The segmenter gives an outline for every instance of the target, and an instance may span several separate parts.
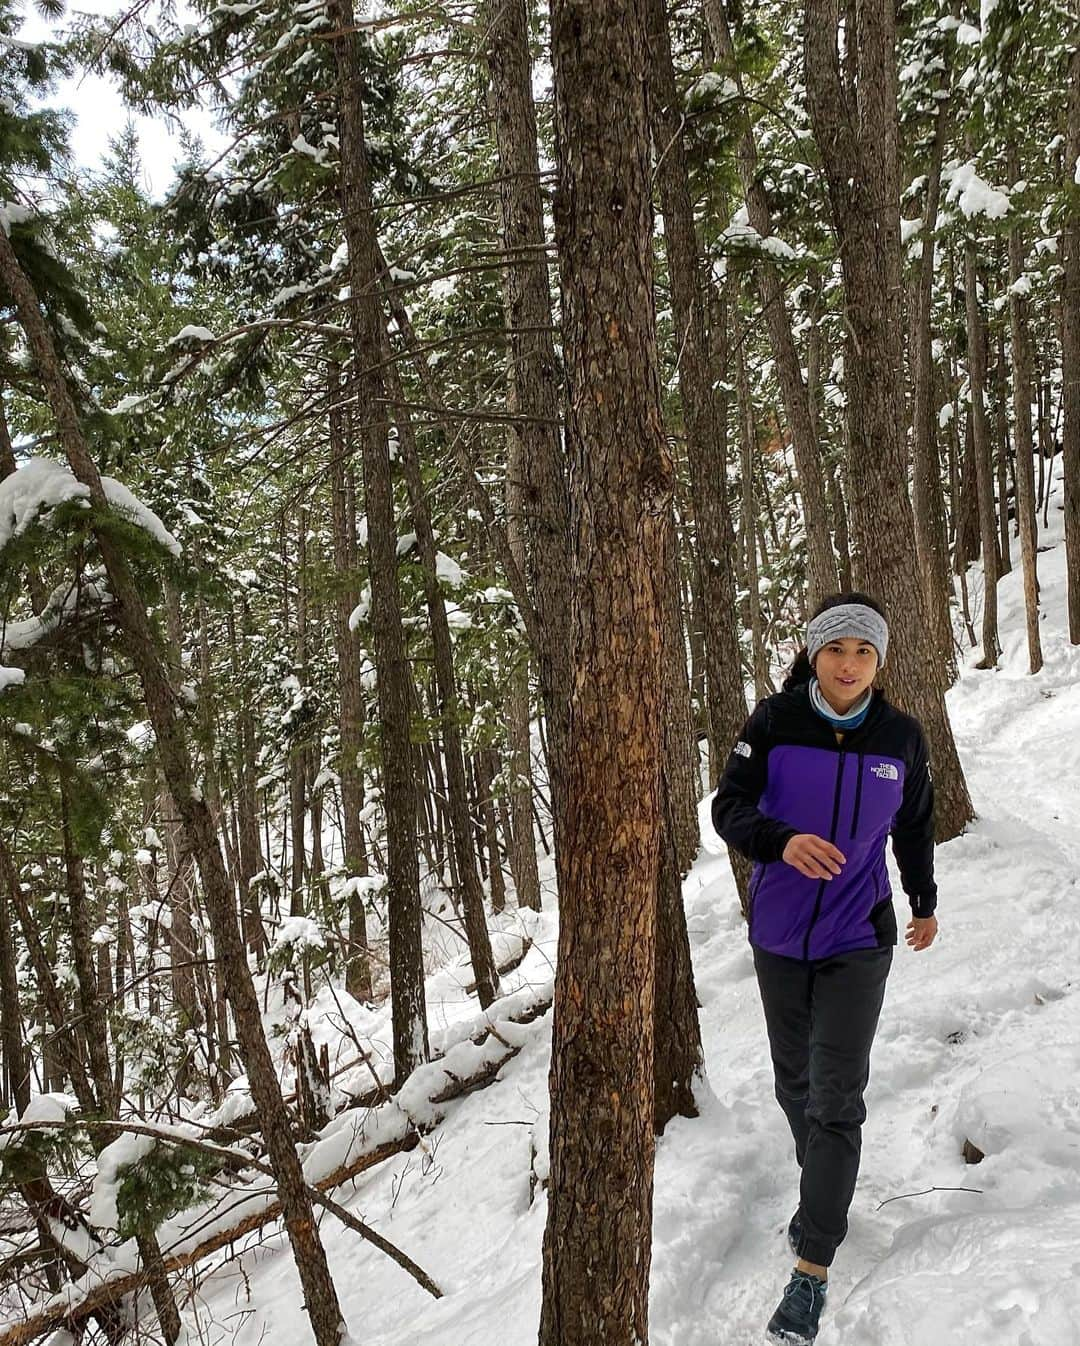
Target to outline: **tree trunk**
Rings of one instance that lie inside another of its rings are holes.
[[[678,568],[674,522],[672,518],[664,546],[662,611],[663,615],[663,663],[665,734],[664,767],[667,804],[670,814],[677,869],[680,877],[689,871],[700,849],[700,827],[698,813],[700,778],[696,740],[694,736],[685,640],[679,601]]]
[[[807,389],[786,306],[783,283],[775,266],[763,260],[756,265],[763,312],[775,358],[787,422],[790,427],[806,532],[808,593],[807,602],[810,608],[836,589],[837,569],[830,536],[824,475]],[[743,103],[736,103],[738,128],[736,157],[751,226],[764,239],[772,234],[772,221],[766,193],[758,171],[757,152],[752,125]],[[742,98],[744,91],[736,59],[724,0],[704,0],[704,15],[716,52],[730,67],[730,74]]]
[[[995,463],[997,482],[996,517],[998,533],[997,546],[999,578],[1012,571],[1009,508],[1010,449],[1008,427],[1008,395],[1009,383],[1006,366],[1004,329],[999,324],[996,341],[996,355],[992,391],[994,434],[996,444]],[[996,269],[996,274],[1001,274],[1000,264]]]
[[[868,0],[858,8],[857,88],[846,87],[839,66],[836,0],[806,0],[804,34],[808,105],[827,179],[832,218],[839,242],[848,335],[845,371],[848,377],[849,468],[847,482],[855,580],[884,599],[893,633],[888,678],[890,692],[902,708],[918,715],[926,730],[934,762],[939,840],[957,835],[974,815],[946,712],[940,674],[928,673],[939,653],[929,633],[918,569],[911,505],[907,494],[903,381],[894,9],[891,0]]]
[[[356,637],[349,627],[349,618],[360,598],[355,534],[350,526],[347,483],[349,450],[342,404],[339,366],[332,361],[328,372],[331,514],[336,581],[333,629],[339,681],[339,730],[340,752],[338,768],[342,817],[343,871],[349,887],[347,901],[348,925],[345,982],[347,992],[360,1001],[371,1002],[373,994],[364,895],[352,880],[368,877],[369,866],[360,814],[365,802],[360,754],[363,746],[364,705],[360,679],[360,662]]]
[[[1073,180],[1080,157],[1080,0],[1072,0],[1071,12],[1074,21],[1070,38],[1072,49],[1068,64],[1066,129],[1064,161],[1066,177],[1067,208],[1062,228],[1063,269],[1061,298],[1062,318],[1064,520],[1067,558],[1069,636],[1071,643],[1080,645],[1080,185]]]
[[[10,897],[7,891],[7,882],[0,884],[0,1044],[3,1050],[3,1097],[5,1105],[14,1107],[16,1115],[21,1115],[30,1102],[30,1060],[24,1044],[23,1027],[19,1003],[15,947],[11,919]]]
[[[176,809],[166,790],[162,799],[167,819],[165,838],[170,870],[170,882],[168,886],[170,973],[174,1007],[178,1014],[182,1031],[197,1030],[201,1021],[196,992],[194,963],[197,955],[204,952],[203,948],[196,949],[196,937],[192,919],[195,901],[195,877],[191,859],[184,849],[183,840],[175,823]],[[189,1085],[191,1076],[191,1056],[187,1054],[176,1078],[176,1089],[182,1095]]]
[[[337,1296],[314,1224],[299,1159],[289,1136],[288,1118],[262,1027],[258,1004],[238,928],[232,894],[208,806],[195,782],[192,760],[176,698],[158,651],[158,643],[128,564],[107,531],[98,528],[95,537],[108,577],[125,646],[140,680],[165,779],[179,811],[189,846],[198,866],[217,956],[224,968],[253,1097],[276,1180],[311,1323],[318,1346],[337,1346],[343,1327]],[[92,506],[107,515],[109,508],[96,466],[91,459],[64,376],[35,295],[6,236],[0,230],[0,277],[12,299],[44,382],[62,444],[74,476],[88,487]]]
[[[754,486],[754,463],[756,455],[756,431],[745,356],[745,332],[738,326],[736,332],[737,393],[739,414],[742,515],[741,537],[745,560],[755,691],[755,699],[760,700],[768,694],[768,674],[765,654],[757,557],[756,508]]]
[[[958,674],[953,643],[949,605],[951,586],[939,450],[933,402],[932,307],[935,243],[944,151],[951,117],[947,100],[938,102],[928,175],[926,207],[921,231],[922,251],[918,266],[914,320],[915,332],[913,370],[914,490],[913,494],[915,535],[920,575],[939,657],[934,666],[942,671],[946,687],[951,686]],[[945,90],[947,77],[943,76],[938,88]]]
[[[488,878],[493,908],[500,911],[505,908],[506,895],[494,797],[495,780],[501,768],[496,751],[490,747],[481,747],[476,755],[476,764],[479,812],[488,858]]]
[[[386,366],[388,391],[392,402],[402,407],[395,416],[421,566],[433,649],[436,686],[449,798],[451,841],[455,853],[460,902],[480,1004],[484,1009],[499,995],[499,981],[486,920],[484,897],[472,842],[463,750],[459,725],[461,711],[453,659],[453,651],[444,598],[439,585],[435,537],[428,508],[414,433],[395,365],[389,360]]]
[[[565,809],[565,773],[571,687],[570,650],[565,636],[570,626],[569,508],[565,458],[559,435],[559,370],[552,334],[552,307],[546,258],[535,109],[533,104],[527,0],[484,0],[480,16],[491,86],[490,98],[499,156],[503,248],[511,262],[506,271],[507,316],[510,335],[514,405],[523,418],[514,431],[520,439],[523,469],[521,484],[528,541],[526,561],[540,631],[535,651],[547,721],[548,772],[556,853],[559,847]]]
[[[1000,654],[997,617],[997,521],[994,499],[993,461],[985,403],[986,373],[985,331],[977,290],[976,252],[974,242],[969,239],[964,244],[965,298],[971,412],[978,498],[980,541],[983,569],[983,607],[982,634],[983,656],[979,666],[986,668],[996,667]]]
[[[722,762],[745,720],[746,706],[740,659],[734,577],[736,545],[726,492],[726,426],[717,412],[712,390],[704,294],[683,141],[681,106],[677,97],[664,0],[647,0],[645,7],[648,28],[652,134],[661,205],[677,348],[680,398],[684,420],[693,512],[697,531],[697,549],[702,578],[704,634],[710,734]]]
[[[672,469],[663,438],[652,292],[649,134],[644,81],[648,55],[643,0],[553,0],[552,33],[559,173],[556,210],[569,390],[568,438],[573,464],[574,678],[565,842],[559,859],[560,920],[551,1075],[551,1172],[544,1254],[540,1346],[639,1346],[647,1341],[653,1169],[653,1032],[657,877],[663,821],[661,810],[663,536],[671,511]]]
[[[1037,572],[1038,525],[1035,498],[1034,459],[1035,448],[1031,412],[1034,386],[1026,299],[1018,288],[1023,271],[1024,247],[1019,223],[1014,214],[1009,233],[1009,308],[1012,355],[1012,386],[1014,421],[1014,441],[1017,506],[1023,572],[1029,669],[1033,675],[1041,669],[1043,662],[1039,624],[1039,590]],[[1016,183],[1020,176],[1019,157],[1014,146],[1009,146],[1009,180]]]
[[[384,327],[377,282],[381,273],[373,216],[362,108],[363,79],[352,0],[331,0],[327,10],[336,35],[333,44],[340,84],[341,200],[348,249],[352,300],[349,310],[355,360],[353,402],[360,416],[368,537],[373,655],[376,666],[387,834],[386,892],[389,915],[395,1075],[399,1086],[428,1056],[417,841],[417,797],[410,730],[410,674],[402,625],[397,573],[396,539],[384,385],[381,367]]]
[[[504,705],[507,723],[510,824],[508,835],[510,864],[518,907],[541,910],[541,898],[532,815],[532,779],[529,668],[529,660],[523,657],[510,673],[504,694]],[[524,513],[525,444],[518,427],[511,427],[507,436],[507,467],[505,492],[508,542],[519,567],[527,570],[527,537]],[[512,381],[510,402],[516,406],[516,387]]]

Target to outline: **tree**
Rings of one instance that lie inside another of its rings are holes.
[[[647,57],[646,18],[641,0],[556,0],[551,13],[559,173],[556,213],[569,393],[568,437],[572,461],[573,572],[575,581],[574,670],[565,844],[559,866],[561,909],[551,1078],[551,1164],[540,1333],[541,1346],[629,1345],[647,1340],[653,1156],[652,1058],[657,869],[662,828],[660,782],[662,707],[661,649],[663,540],[672,489],[671,466],[662,434],[652,294],[649,128],[644,82]]]
[[[485,0],[479,14],[491,84],[490,95],[500,167],[499,197],[503,245],[509,261],[505,275],[507,325],[510,337],[513,405],[523,419],[509,431],[520,448],[521,492],[527,546],[526,561],[541,634],[537,656],[548,731],[548,767],[557,853],[560,842],[565,796],[565,755],[571,692],[569,650],[565,637],[570,619],[569,523],[565,455],[559,434],[561,373],[555,354],[539,167],[536,114],[533,102],[526,0]]]
[[[338,33],[333,42],[340,83],[341,206],[348,245],[351,288],[350,320],[354,347],[354,402],[361,443],[368,522],[373,629],[388,826],[387,882],[391,932],[391,969],[395,1072],[399,1083],[429,1056],[423,975],[422,930],[416,838],[417,805],[411,759],[409,671],[401,619],[385,389],[380,367],[385,336],[378,286],[381,269],[374,230],[361,98],[363,81],[351,0],[333,0],[329,13]]]
[[[1068,601],[1070,641],[1080,645],[1080,167],[1080,61],[1080,4],[1073,0],[1071,12],[1074,22],[1071,36],[1072,48],[1067,67],[1067,99],[1064,165],[1066,203],[1062,231],[1063,272],[1062,277],[1062,396],[1064,415],[1063,442],[1063,465],[1065,477],[1065,522],[1068,569]]]
[[[218,954],[225,964],[230,998],[252,1088],[282,1200],[286,1224],[318,1346],[336,1346],[342,1331],[342,1318],[322,1246],[315,1229],[298,1156],[289,1135],[287,1115],[261,1025],[258,1004],[244,952],[218,839],[203,793],[196,784],[189,746],[177,713],[177,701],[160,656],[157,641],[127,559],[101,523],[95,529],[95,538],[118,609],[118,620],[127,653],[137,673],[160,750],[165,779],[178,808],[188,844],[198,864]],[[87,488],[92,504],[108,518],[109,506],[97,468],[90,456],[74,404],[34,290],[22,269],[12,240],[0,230],[0,282],[13,305],[34,356],[73,476]]]
[[[907,485],[903,372],[894,11],[886,0],[870,0],[857,8],[858,40],[845,48],[853,78],[842,72],[838,47],[839,15],[835,0],[808,0],[804,12],[804,40],[808,106],[827,181],[833,222],[839,243],[849,338],[845,363],[849,444],[848,482],[855,582],[880,596],[886,605],[895,643],[890,644],[889,684],[899,704],[917,714],[926,728],[934,761],[939,838],[954,836],[972,819],[973,811],[945,708],[941,676],[927,676],[927,667],[938,656],[926,617],[915,547],[913,519]]]

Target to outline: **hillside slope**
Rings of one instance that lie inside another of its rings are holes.
[[[1053,508],[1048,552],[1041,556],[1046,667],[1035,679],[1027,676],[1020,574],[1014,572],[999,585],[1004,659],[995,673],[966,667],[949,705],[979,818],[966,835],[938,850],[941,934],[935,948],[919,956],[898,948],[873,1062],[862,1174],[819,1343],[870,1346],[1057,1346],[1080,1339],[1080,1303],[1074,1290],[1080,1262],[1080,891],[1080,651],[1066,644],[1061,514]],[[751,961],[727,867],[709,827],[703,802],[703,850],[685,885],[709,1072],[700,1119],[673,1122],[659,1146],[656,1175],[651,1338],[654,1346],[737,1346],[757,1342],[791,1263],[782,1232],[796,1200],[797,1175],[783,1118],[776,1105]],[[364,1176],[346,1202],[422,1264],[447,1292],[437,1303],[357,1237],[324,1219],[323,1228],[353,1338],[366,1346],[530,1346],[536,1339],[545,1201],[530,1198],[531,1147],[544,1147],[550,1022],[541,1018],[496,1085],[456,1103],[425,1154],[413,1153]],[[203,1283],[204,1306],[221,1325],[241,1314],[238,1344],[281,1346],[306,1339],[296,1278],[279,1239],[251,1254]],[[550,911],[537,922],[532,950],[505,989],[550,980],[557,926]],[[442,972],[428,983],[433,1025],[469,1012],[453,978]],[[987,1155],[977,1167],[960,1157],[965,1138]]]

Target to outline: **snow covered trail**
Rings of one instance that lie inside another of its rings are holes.
[[[1027,676],[1020,574],[1000,582],[1003,663],[995,673],[966,668],[949,704],[979,819],[968,833],[938,850],[941,934],[934,948],[920,955],[898,946],[873,1059],[861,1173],[846,1240],[836,1260],[819,1346],[1060,1346],[1080,1340],[1080,729],[1080,655],[1064,639],[1064,560],[1060,546],[1040,557],[1046,667],[1035,679]],[[797,1200],[797,1173],[786,1123],[774,1100],[765,1034],[744,927],[704,801],[702,853],[685,886],[709,1078],[699,1119],[675,1119],[658,1145],[650,1328],[653,1346],[765,1346],[764,1327],[792,1264],[783,1231]],[[353,1338],[364,1346],[533,1346],[539,1317],[541,1245],[547,1202],[529,1191],[533,1148],[544,1149],[550,1024],[540,1019],[524,1049],[492,1087],[456,1103],[429,1148],[364,1174],[344,1200],[418,1260],[448,1293],[434,1302],[390,1262],[328,1220],[321,1224]],[[308,1339],[295,1272],[280,1238],[244,1256],[244,1278],[234,1265],[203,1281],[202,1297],[219,1323],[239,1323],[238,1346],[288,1346]],[[549,909],[534,928],[534,946],[505,989],[548,978],[554,953],[557,918]],[[475,1010],[440,972],[428,984],[444,1024]],[[960,1153],[966,1138],[986,1153],[982,1163],[968,1166]],[[1060,513],[1053,511],[1051,541],[1060,541]]]

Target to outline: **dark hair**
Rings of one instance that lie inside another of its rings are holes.
[[[882,604],[871,596],[859,591],[836,593],[828,596],[821,601],[811,616],[811,620],[830,609],[847,604],[859,604],[870,608],[884,618],[886,614]],[[813,675],[813,670],[805,644],[799,651],[787,672],[782,690],[790,691],[801,685],[809,683]]]

